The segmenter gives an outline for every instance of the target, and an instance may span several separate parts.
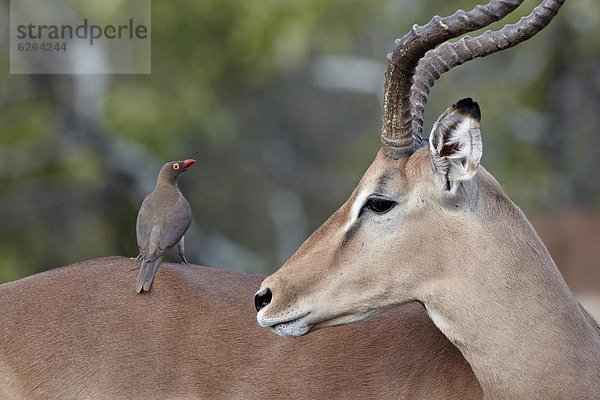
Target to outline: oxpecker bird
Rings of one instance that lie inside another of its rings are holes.
[[[177,185],[178,179],[188,168],[195,164],[196,160],[188,159],[184,161],[175,161],[167,163],[161,168],[155,189],[145,198],[138,213],[136,230],[137,234],[137,241],[140,253],[139,257],[142,261],[136,284],[136,292],[149,291],[151,287],[155,274],[164,254],[177,244],[179,254],[184,263],[188,264],[184,252],[184,235],[190,226],[192,219],[191,209],[189,204],[180,191]]]

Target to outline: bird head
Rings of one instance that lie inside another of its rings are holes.
[[[174,161],[166,163],[162,168],[161,175],[165,175],[172,180],[176,181],[180,175],[184,173],[189,168],[197,162],[193,159],[187,159],[182,161]]]

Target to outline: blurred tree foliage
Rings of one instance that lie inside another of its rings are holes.
[[[433,14],[443,15],[474,6],[476,1],[350,0],[188,0],[152,3],[152,75],[122,76],[8,75],[8,1],[0,2],[0,126],[0,283],[78,260],[114,254],[136,255],[135,217],[143,196],[151,190],[161,163],[190,156],[199,160],[199,168],[190,170],[180,183],[195,213],[195,229],[186,237],[193,262],[265,273],[277,268],[319,224],[345,200],[378,149],[385,54],[391,49],[394,39],[408,30],[413,23],[426,23]],[[483,109],[484,162],[518,203],[531,211],[571,206],[600,206],[600,180],[594,175],[600,166],[600,46],[600,3],[594,0],[570,0],[548,29],[515,49],[467,64],[445,75],[433,90],[427,110],[428,126],[450,103],[468,95],[478,100]],[[537,4],[527,0],[509,20],[514,22]]]

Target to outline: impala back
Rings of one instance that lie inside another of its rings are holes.
[[[282,339],[256,325],[252,297],[263,277],[194,266],[166,264],[158,271],[153,291],[143,296],[136,295],[132,287],[140,262],[115,257],[89,261],[0,285],[0,399],[70,399],[93,398],[120,399],[157,398],[253,399],[298,398],[389,399],[408,398],[481,398],[480,388],[469,367],[460,354],[434,326],[418,304],[407,305],[375,320],[334,330],[325,330],[294,341]]]

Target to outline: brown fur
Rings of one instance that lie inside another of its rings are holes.
[[[201,267],[164,263],[158,273],[152,292],[143,296],[136,295],[130,288],[140,263],[120,256],[84,262],[1,285],[0,293],[0,399],[156,399],[160,398],[237,399],[415,399],[481,399],[481,390],[469,366],[454,346],[435,328],[419,304],[409,304],[372,321],[332,330],[324,330],[296,340],[284,340],[256,325],[252,297],[263,277]]]

